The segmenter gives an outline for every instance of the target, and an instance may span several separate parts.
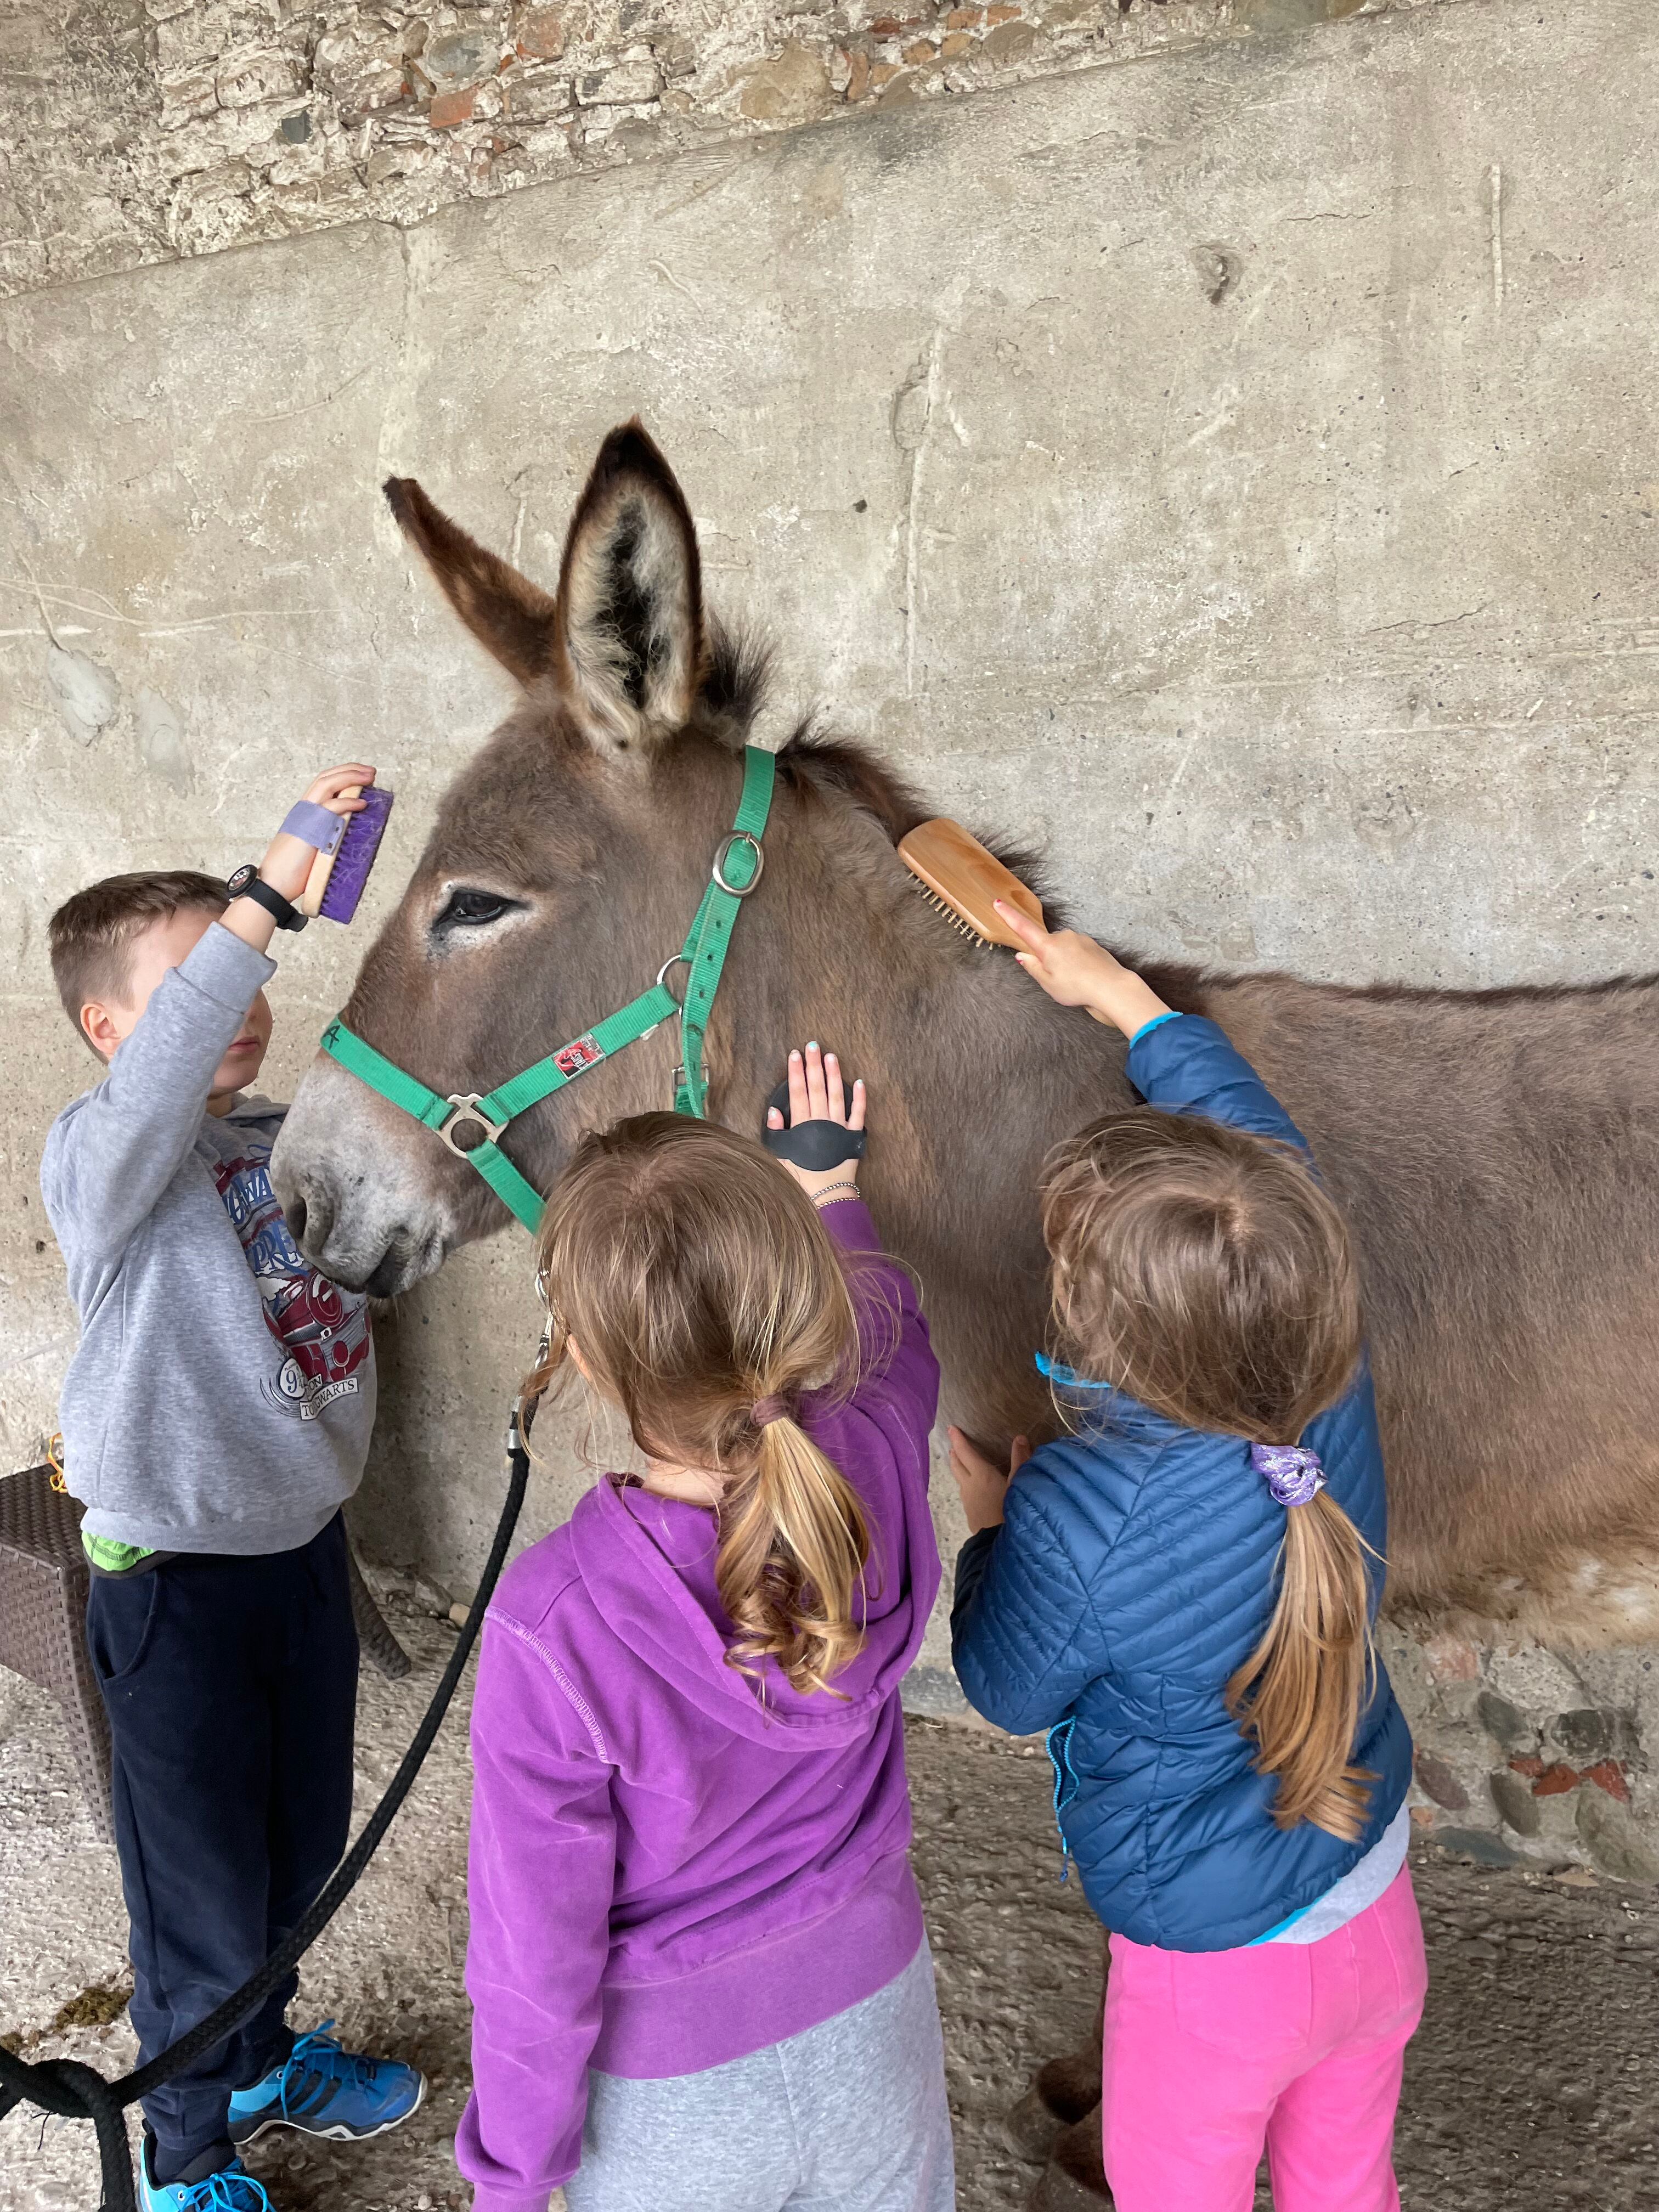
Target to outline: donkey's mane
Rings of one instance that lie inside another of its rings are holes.
[[[855,740],[821,730],[810,718],[799,724],[778,752],[778,765],[787,787],[841,795],[878,820],[894,844],[933,812],[914,788],[882,758]],[[994,832],[975,829],[975,839],[1041,899],[1051,926],[1058,927],[1056,901],[1038,854]]]
[[[758,714],[768,686],[771,659],[770,647],[759,631],[749,627],[730,627],[713,616],[708,619],[704,672],[699,688],[699,702],[705,713],[717,720],[729,721],[745,734]]]
[[[883,757],[860,741],[825,730],[811,712],[801,718],[776,753],[780,777],[786,787],[848,801],[878,822],[894,845],[933,811],[913,786]],[[1589,982],[1520,983],[1465,989],[1386,981],[1359,984],[1321,982],[1316,988],[1333,997],[1373,1003],[1501,1006],[1631,996],[1659,988],[1659,974],[1626,974]],[[706,711],[746,734],[764,704],[771,663],[770,647],[758,632],[710,622],[708,668],[700,695]],[[1231,970],[1121,951],[1118,954],[1178,1004],[1200,1005],[1214,988],[1231,984],[1291,981],[1307,987],[1307,979],[1279,969]],[[975,830],[978,841],[1038,896],[1051,928],[1066,926],[1063,906],[1049,881],[1042,856],[995,832]]]
[[[1336,996],[1375,1002],[1429,1005],[1450,1001],[1493,1007],[1572,1000],[1580,1002],[1637,995],[1659,989],[1659,973],[1626,974],[1581,982],[1522,982],[1462,989],[1387,981],[1367,984],[1323,984],[1321,988]]]
[[[784,787],[845,799],[874,819],[894,845],[933,812],[914,787],[878,754],[856,740],[830,732],[810,712],[800,718],[775,755]],[[701,704],[708,714],[747,734],[765,702],[772,653],[764,638],[751,629],[733,629],[711,618],[706,671],[700,691]],[[1040,897],[1052,921],[1055,904],[1038,854],[995,833],[975,831],[979,842]]]
[[[1659,990],[1659,974],[1628,974],[1583,982],[1516,983],[1487,987],[1460,988],[1383,981],[1359,984],[1311,979],[1285,969],[1226,969],[1168,960],[1156,955],[1140,956],[1134,949],[1115,942],[1112,948],[1118,958],[1141,975],[1160,995],[1189,1011],[1203,1007],[1216,990],[1254,987],[1288,987],[1320,994],[1321,999],[1364,1004],[1491,1009],[1570,1002],[1583,1005],[1640,996]]]

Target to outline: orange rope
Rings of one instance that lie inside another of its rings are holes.
[[[48,1462],[52,1470],[50,1479],[50,1486],[58,1492],[65,1493],[67,1489],[63,1455],[63,1439],[61,1432],[56,1432],[48,1439],[46,1449]]]

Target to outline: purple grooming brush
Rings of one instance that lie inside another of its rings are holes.
[[[343,924],[353,919],[369,877],[388,820],[393,798],[392,791],[375,784],[361,788],[364,808],[349,817],[338,849],[331,860],[319,854],[301,903],[306,910]]]

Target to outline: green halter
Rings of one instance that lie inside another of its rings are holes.
[[[382,1097],[434,1132],[480,1174],[526,1229],[536,1230],[544,1200],[501,1150],[497,1141],[513,1119],[672,1018],[680,1023],[681,1056],[675,1077],[674,1112],[705,1118],[708,1087],[701,1072],[703,1040],[736,915],[760,880],[765,861],[763,843],[775,782],[774,755],[749,746],[745,749],[743,789],[732,830],[717,850],[709,880],[681,950],[665,963],[652,987],[589,1030],[487,1094],[437,1094],[385,1057],[336,1018],[321,1037],[322,1048]],[[687,970],[684,1000],[677,1000],[665,984],[670,969],[683,963]],[[469,1129],[478,1133],[465,1145],[458,1133]]]

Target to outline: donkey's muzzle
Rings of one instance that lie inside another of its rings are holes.
[[[305,1261],[343,1289],[383,1297],[401,1293],[439,1266],[456,1237],[453,1206],[432,1185],[453,1166],[432,1137],[327,1057],[321,1057],[303,1079],[271,1152],[271,1182],[292,1235]]]
[[[276,1188],[288,1226],[304,1259],[328,1279],[349,1291],[386,1297],[408,1285],[410,1256],[417,1242],[400,1223],[376,1235],[353,1234],[342,1224],[339,1194],[328,1173],[313,1168],[296,1176],[276,1176]]]

